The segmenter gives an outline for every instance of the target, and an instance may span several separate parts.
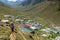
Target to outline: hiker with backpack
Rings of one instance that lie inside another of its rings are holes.
[[[14,23],[12,21],[10,24],[11,31],[14,32]]]

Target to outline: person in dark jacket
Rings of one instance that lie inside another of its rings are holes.
[[[14,23],[12,21],[10,24],[11,31],[14,32]]]

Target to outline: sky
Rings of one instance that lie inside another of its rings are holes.
[[[21,4],[21,5],[25,5],[31,3],[32,0],[0,0],[2,2],[7,5],[14,6]]]
[[[24,0],[6,0],[12,2],[21,1],[19,2],[24,1],[26,0]]]
[[[16,2],[18,0],[6,0],[12,2]]]
[[[19,2],[27,1],[25,0],[0,0],[2,2],[12,2],[21,1]]]
[[[27,5],[31,4],[30,3],[35,4],[41,1],[42,0],[33,0],[35,1],[31,0],[0,0],[0,1],[6,5],[11,6],[18,6],[22,5],[22,6]],[[32,2],[33,2],[34,3],[32,3]]]
[[[1,2],[7,5],[14,6],[15,6],[25,1],[26,0],[0,0]]]

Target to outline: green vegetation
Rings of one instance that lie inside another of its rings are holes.
[[[44,2],[37,4],[34,6],[29,5],[31,6],[27,8],[33,7],[28,11],[20,11],[17,9],[18,10],[11,8],[10,8],[0,3],[0,15],[3,14],[9,14],[17,16],[15,15],[17,15],[25,17],[29,18],[33,18],[31,19],[36,18],[34,19],[40,18],[38,19],[39,21],[41,17],[42,18],[46,21],[50,21],[49,20],[56,24],[60,24],[60,11],[58,11],[59,3],[60,2],[54,2],[56,1],[51,2],[45,1],[47,2]],[[19,9],[21,10],[20,7]],[[24,10],[24,9],[23,8],[23,10]],[[19,14],[20,14],[21,15],[19,15]],[[42,20],[42,19],[41,18],[41,20]],[[42,21],[42,23],[43,23],[43,22]]]
[[[60,11],[58,11],[58,8],[59,7],[58,4],[59,4],[59,2],[55,2],[54,0],[53,2],[48,2],[48,1],[45,1],[45,2],[40,3],[33,6],[29,5],[29,7],[32,7],[33,8],[27,11],[20,11],[19,10],[18,11],[16,9],[10,8],[1,3],[0,3],[0,18],[5,19],[3,18],[3,15],[5,15],[5,14],[10,14],[14,16],[21,16],[21,17],[24,17],[28,19],[33,19],[33,20],[36,20],[42,24],[45,25],[44,27],[49,27],[50,24],[53,23],[60,25]],[[9,38],[11,31],[10,29],[9,26],[6,26],[6,27],[0,27],[0,35],[6,35],[7,37],[6,38],[7,40],[9,40]],[[43,38],[39,35],[45,32],[42,32],[38,28],[36,32],[40,38],[43,40],[51,40],[51,39],[49,39],[51,37],[51,38],[54,38],[59,35],[56,34],[55,33],[51,33],[53,35],[47,38]],[[16,34],[16,40],[23,40],[22,36],[19,33],[15,33]],[[18,23],[15,22],[15,21],[13,21],[15,23],[15,31],[18,31],[19,30],[17,26],[18,26]],[[29,33],[23,34],[28,40],[30,39],[30,40],[33,40],[29,38]],[[6,40],[4,39],[4,36],[2,40]],[[30,35],[33,36],[33,35]],[[21,10],[21,9],[20,10]],[[23,10],[24,10],[24,9]],[[12,20],[11,21],[12,21]],[[52,27],[51,27],[52,28]],[[59,34],[60,35],[60,34]]]

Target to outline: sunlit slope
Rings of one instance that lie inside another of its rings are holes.
[[[57,5],[60,3],[56,2],[52,1],[54,2],[45,1],[47,2],[43,2],[34,6],[35,8],[30,9],[29,11],[25,11],[24,14],[26,12],[29,17],[36,17],[34,18],[39,17],[41,17],[47,20],[49,19],[50,20],[53,22],[60,24],[60,11],[58,11],[59,6]]]
[[[33,5],[29,5],[28,8],[27,8],[28,10],[25,10],[26,9],[26,6],[25,6],[25,9],[22,9],[23,7],[20,8],[16,8],[20,10],[13,9],[5,6],[7,6],[1,5],[1,3],[0,3],[0,15],[2,12],[3,14],[8,14],[8,13],[13,15],[19,15],[20,14],[20,15],[24,15],[31,18],[34,18],[34,17],[37,18],[37,17],[40,17],[43,18],[48,21],[48,20],[51,20],[53,22],[57,24],[60,24],[60,11],[58,11],[58,5],[59,3],[54,1],[53,2],[50,2],[50,1],[45,1],[45,2],[42,2],[33,6]],[[23,10],[22,12],[21,10]],[[24,10],[25,10],[25,11]]]

